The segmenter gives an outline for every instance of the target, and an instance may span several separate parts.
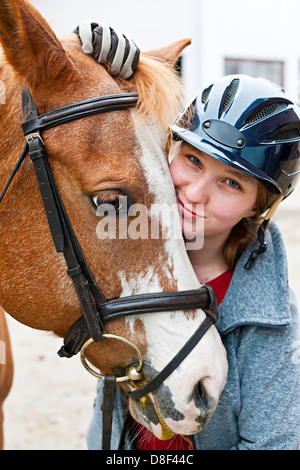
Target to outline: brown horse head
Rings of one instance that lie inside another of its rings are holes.
[[[177,107],[181,89],[175,76],[168,64],[173,63],[182,49],[189,41],[181,41],[167,48],[143,56],[133,78],[126,82],[119,78],[112,78],[104,68],[82,53],[78,38],[73,34],[60,42],[47,23],[26,0],[6,0],[0,4],[1,78],[6,88],[6,101],[1,110],[1,188],[5,185],[24,143],[20,126],[22,122],[21,90],[26,83],[41,115],[59,107],[95,97],[134,91],[139,92],[139,104],[136,110],[121,110],[87,117],[46,130],[42,135],[54,178],[71,224],[90,268],[105,298],[112,299],[135,294],[183,290],[198,288],[199,283],[188,260],[182,237],[169,237],[170,223],[167,216],[159,219],[156,237],[141,232],[150,230],[157,217],[153,208],[162,207],[165,216],[177,203],[161,141],[167,125]],[[0,262],[1,276],[0,303],[7,312],[21,322],[34,328],[51,331],[62,338],[82,313],[75,290],[67,274],[63,256],[55,251],[31,161],[26,157],[0,206]],[[211,327],[180,368],[165,380],[163,398],[156,398],[162,421],[167,415],[169,428],[175,433],[193,433],[202,428],[214,409],[226,379],[226,363],[224,350],[215,328]],[[204,311],[193,310],[150,314],[115,320],[107,324],[107,332],[125,337],[137,344],[151,373],[161,370],[183,345],[205,317]],[[108,340],[89,346],[88,359],[106,373],[124,370],[135,358],[133,349],[122,343]],[[161,428],[152,426],[150,408],[154,406],[150,399],[149,410],[136,400],[131,405],[132,414],[161,437]],[[210,399],[205,411],[195,391],[200,381]],[[131,207],[143,209],[147,216],[144,226]],[[104,204],[114,208],[113,214],[101,213],[98,208]],[[168,397],[172,397],[172,411],[166,403]],[[114,229],[114,236],[106,230]]]

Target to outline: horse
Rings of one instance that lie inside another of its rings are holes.
[[[4,445],[3,432],[3,403],[8,394],[10,390],[12,385],[13,375],[13,362],[10,341],[5,317],[5,313],[1,307],[0,310],[0,450],[2,450]]]
[[[128,227],[136,220],[129,209],[135,206],[146,208],[148,225],[158,217],[152,207],[176,207],[176,198],[162,141],[170,121],[177,113],[182,90],[173,68],[179,56],[190,40],[180,40],[166,47],[143,53],[134,75],[128,80],[111,76],[107,67],[98,64],[89,56],[82,53],[79,38],[73,33],[59,40],[44,18],[27,0],[7,0],[0,3],[0,39],[2,46],[0,58],[0,78],[5,88],[5,102],[1,107],[1,189],[5,186],[21,153],[22,160],[3,196],[0,206],[0,269],[1,275],[0,304],[7,313],[23,324],[39,330],[49,331],[62,338],[73,337],[88,323],[91,340],[85,343],[83,361],[89,370],[100,369],[100,378],[126,376],[119,384],[129,396],[129,409],[133,418],[147,427],[160,439],[165,438],[166,428],[170,434],[192,434],[202,429],[211,417],[226,382],[227,367],[226,354],[217,330],[211,323],[200,335],[204,337],[191,346],[190,340],[209,316],[197,302],[189,303],[187,295],[180,297],[181,292],[198,292],[201,286],[188,259],[183,238],[168,236],[171,232],[171,222],[166,216],[159,219],[157,237],[129,236]],[[84,259],[88,280],[76,286],[75,278],[82,277],[81,269],[66,266],[66,258],[55,242],[46,208],[46,198],[33,155],[47,154],[45,174],[59,213],[63,213],[62,227],[66,225],[77,250]],[[164,372],[172,358],[184,349],[189,349],[173,369],[150,390],[143,388],[139,397],[133,393],[139,392],[140,382],[147,385],[156,374]],[[25,142],[21,126],[25,116],[30,126],[48,119],[51,125],[25,134],[27,149],[37,144],[30,157],[21,152]],[[103,221],[109,225],[110,221],[121,222],[127,231],[125,237],[118,222],[116,236],[99,234]],[[126,298],[146,307],[131,311],[129,316],[120,315]],[[95,307],[90,290],[99,285],[105,304]],[[98,317],[101,309],[106,311],[109,320],[103,328]],[[53,122],[56,116],[69,115],[61,125]],[[175,224],[181,234],[181,222],[175,218]],[[86,297],[82,300],[77,291],[81,289]],[[129,99],[138,105],[122,104]],[[167,302],[166,308],[160,305],[161,299]],[[65,346],[60,355],[67,356]],[[100,212],[104,204],[108,211]],[[80,116],[73,117],[78,108]],[[82,321],[83,310],[87,317]]]

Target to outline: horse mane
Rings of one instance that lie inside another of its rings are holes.
[[[56,90],[63,94],[67,84],[71,87],[78,80],[81,73],[76,64],[76,60],[86,60],[76,55],[76,59],[70,49],[64,49],[64,45],[57,37],[41,14],[26,0],[2,0],[1,4],[0,19],[0,37],[4,50],[6,63],[13,67],[15,78],[24,83],[28,83],[32,89],[40,89],[41,85],[47,90],[55,81]],[[189,44],[191,40],[180,40],[166,48],[147,52],[142,54],[137,68],[132,77],[127,81],[114,77],[115,81],[122,89],[139,92],[138,113],[145,117],[148,117],[151,123],[158,126],[163,135],[167,136],[168,127],[178,113],[182,104],[183,88],[173,66],[184,47]],[[76,44],[77,53],[81,42],[76,35],[72,34],[71,44]]]
[[[133,75],[129,79],[125,80],[118,76],[113,78],[123,91],[137,92],[139,96],[137,110],[137,114],[143,118],[148,118],[152,124],[157,125],[165,137],[167,136],[169,127],[183,106],[184,96],[184,90],[178,73],[168,57],[165,60],[154,55],[149,55],[149,51],[141,54],[138,65]],[[81,45],[77,35],[72,34],[64,35],[63,41],[67,44],[76,45],[76,50],[81,52]],[[109,74],[111,73],[110,66],[106,63],[100,65],[106,69]],[[72,63],[72,57],[69,55],[70,60]],[[177,42],[181,44],[182,40]],[[177,47],[183,48],[181,45]]]
[[[114,77],[120,88],[129,91],[136,91],[139,96],[137,114],[143,118],[147,118],[153,124],[158,127],[164,139],[168,134],[168,130],[183,105],[184,91],[178,74],[170,63],[146,52],[141,54],[138,66],[132,77],[126,81],[118,77]],[[42,83],[46,80],[56,81],[58,86],[58,77],[63,76],[62,84],[63,88],[67,82],[71,83],[77,74],[75,63],[72,58],[72,48],[65,52],[64,45],[75,46],[76,52],[81,51],[81,46],[78,37],[71,32],[62,38],[62,43],[58,40],[45,20],[40,15],[38,24],[41,28],[36,27],[36,36],[41,37],[36,47],[43,43],[42,32],[47,31],[46,39],[48,40],[50,52],[46,54],[36,51],[32,51],[36,61],[40,60],[37,66],[31,68],[34,70],[28,80],[29,66],[26,59],[27,55],[24,50],[25,64],[17,69],[17,73],[8,74],[6,81],[7,85],[18,82],[22,85],[27,82]],[[10,70],[15,64],[16,58],[10,56],[10,49],[3,54],[0,47],[0,58],[2,65],[6,64]],[[20,1],[20,5],[24,7],[23,17],[27,27],[27,17],[31,17],[32,13]],[[28,38],[25,39],[26,47],[33,48]],[[29,34],[25,26],[19,36]],[[51,71],[50,76],[43,76],[45,68],[49,75],[49,61]],[[110,72],[109,67],[105,65],[103,66]],[[47,66],[43,63],[47,58]],[[26,66],[26,74],[22,68]],[[34,72],[38,76],[32,78]],[[4,71],[2,68],[2,76]]]
[[[139,95],[138,108],[138,113],[143,116],[150,117],[151,120],[161,128],[164,136],[167,135],[169,126],[174,120],[183,104],[183,88],[178,75],[174,68],[158,59],[151,57],[141,55],[137,69],[131,78],[127,81]]]

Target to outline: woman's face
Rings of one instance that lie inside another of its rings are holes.
[[[196,230],[204,230],[204,236],[205,242],[212,238],[224,243],[232,229],[242,218],[254,216],[259,183],[256,179],[228,165],[221,162],[184,142],[170,164],[170,171],[175,186],[179,211],[182,215],[184,235],[190,239],[194,235],[199,235]]]

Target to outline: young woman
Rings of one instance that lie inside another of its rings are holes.
[[[127,449],[264,450],[283,450],[300,449],[300,393],[299,330],[298,314],[294,293],[289,289],[285,248],[277,225],[268,223],[279,202],[293,191],[300,172],[300,109],[289,99],[281,88],[270,82],[241,75],[224,77],[199,92],[188,105],[171,128],[169,147],[175,153],[170,162],[170,170],[176,190],[179,210],[183,216],[185,237],[195,235],[196,222],[201,218],[200,230],[204,230],[204,243],[201,249],[188,251],[190,259],[200,282],[210,284],[215,291],[219,306],[219,319],[216,325],[227,352],[229,368],[228,379],[217,408],[206,428],[195,436],[177,436],[168,441],[160,441],[144,428],[136,424],[134,440],[127,439]],[[99,449],[101,444],[101,423],[100,408],[102,384],[100,382],[94,414],[88,433],[88,444],[91,449]],[[113,448],[117,448],[126,406],[118,390],[114,414]]]

